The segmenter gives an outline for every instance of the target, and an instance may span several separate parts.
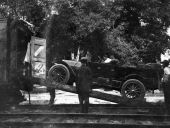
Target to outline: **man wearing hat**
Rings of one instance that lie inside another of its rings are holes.
[[[162,63],[164,70],[164,74],[162,79],[162,83],[164,95],[164,99],[166,107],[168,114],[170,114],[170,68],[168,67],[169,65],[169,61],[168,60],[164,60]]]
[[[81,107],[81,112],[84,113],[88,113],[89,99],[89,94],[91,90],[92,78],[92,74],[91,70],[87,65],[87,59],[86,57],[82,57],[80,61],[82,64],[79,70],[78,70],[76,83],[76,87],[78,95],[79,100]]]

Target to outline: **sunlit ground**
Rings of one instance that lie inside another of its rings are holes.
[[[56,96],[54,105],[55,104],[77,104],[79,103],[77,94],[72,93],[59,90],[56,90]],[[48,92],[47,93],[45,88],[39,88],[40,91],[35,93],[35,92],[31,94],[31,103],[34,104],[48,104],[49,102],[50,96]],[[146,101],[149,102],[154,102],[152,103],[160,102],[164,102],[164,99],[162,91],[156,90],[154,94],[151,92],[147,92],[145,96]],[[94,98],[90,98],[90,103],[93,104],[115,104],[115,103]],[[107,93],[116,95],[120,95],[120,93],[116,91],[105,91],[101,89],[96,89],[99,91]],[[25,97],[27,100],[27,101],[22,102],[21,104],[27,104],[28,102],[28,98],[28,94],[24,92],[25,93],[23,93]]]

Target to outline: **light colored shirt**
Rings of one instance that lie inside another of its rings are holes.
[[[164,74],[166,75],[170,75],[170,68],[169,67],[165,67],[164,70]]]
[[[108,58],[103,62],[105,63],[109,63],[113,60],[109,58]]]
[[[166,84],[164,85],[169,85],[170,79],[170,68],[169,67],[165,67],[164,70],[164,75],[162,79],[162,82]]]
[[[88,50],[86,55],[87,59],[87,62],[91,62],[91,54]]]

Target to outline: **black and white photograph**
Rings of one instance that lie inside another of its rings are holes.
[[[0,0],[0,128],[170,128],[170,0]]]

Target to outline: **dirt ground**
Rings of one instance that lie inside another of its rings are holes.
[[[50,96],[48,92],[46,92],[46,88],[41,86],[42,87],[35,87],[33,92],[31,94],[31,104],[44,104],[44,105],[49,103]],[[59,90],[56,90],[56,96],[54,105],[55,104],[78,104],[78,98],[77,94],[72,93]],[[151,102],[155,103],[160,102],[164,102],[164,99],[162,91],[156,90],[155,89],[154,94],[151,92],[147,92],[145,96],[146,102]],[[115,103],[98,99],[94,98],[90,98],[90,103],[93,104],[117,104]],[[116,91],[105,91],[102,89],[96,89],[99,91],[107,93],[116,95],[120,95],[120,93]],[[28,104],[28,94],[26,92],[22,92],[25,97],[27,100],[19,104]]]

